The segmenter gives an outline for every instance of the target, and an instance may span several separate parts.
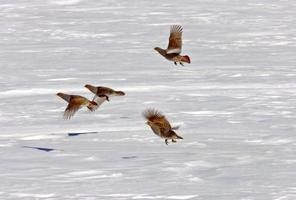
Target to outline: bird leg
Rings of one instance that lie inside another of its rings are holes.
[[[165,141],[166,145],[168,145],[168,140],[166,138]]]
[[[106,97],[106,100],[109,101],[110,101],[108,96],[106,95],[99,95],[99,97],[104,98],[102,97]]]
[[[176,143],[176,140],[172,139],[172,142],[175,143]]]
[[[177,62],[175,62],[174,63],[177,67]]]
[[[182,62],[180,62],[178,63],[182,66],[184,66]]]

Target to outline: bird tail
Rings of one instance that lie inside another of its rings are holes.
[[[181,60],[182,62],[191,63],[190,57],[187,55],[183,56],[182,56]]]
[[[177,130],[182,126],[180,125],[175,125],[177,126],[173,126],[172,129],[173,130]]]
[[[175,136],[179,139],[183,139],[184,138],[178,135]]]
[[[184,138],[178,135],[177,134],[175,131],[171,130],[169,131],[173,134],[173,138],[176,139],[182,139]]]

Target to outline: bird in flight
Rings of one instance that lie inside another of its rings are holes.
[[[68,102],[68,104],[64,112],[64,117],[65,119],[69,119],[74,116],[74,115],[81,107],[85,106],[91,111],[95,111],[95,110],[98,106],[98,105],[95,101],[91,101],[86,98],[82,96],[76,95],[71,95],[63,93],[60,92],[60,93],[55,94]]]
[[[169,43],[167,49],[163,49],[159,47],[155,47],[154,50],[155,50],[164,57],[168,60],[173,61],[176,66],[178,63],[184,67],[183,62],[190,63],[191,63],[190,57],[187,55],[182,56],[180,54],[182,50],[182,30],[183,30],[182,26],[178,25],[172,25],[170,30]]]
[[[110,88],[102,86],[98,86],[98,87],[90,85],[91,84],[86,84],[85,87],[91,91],[91,92],[95,94],[93,101],[95,101],[98,105],[99,107],[105,100],[110,101],[110,97],[115,96],[124,96],[125,94],[124,92],[120,91],[116,91]]]
[[[152,108],[148,109],[147,109],[142,113],[144,118],[147,120],[146,124],[150,126],[153,132],[160,137],[165,139],[165,142],[168,146],[168,140],[170,140],[175,143],[176,141],[176,139],[183,139],[181,136],[177,135],[177,134],[174,130],[178,129],[178,127],[172,127],[164,115],[159,111],[155,109],[150,109]]]

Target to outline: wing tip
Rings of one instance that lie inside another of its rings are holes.
[[[171,25],[171,27],[170,32],[173,33],[175,32],[182,33],[183,29],[184,28],[180,25]]]
[[[149,120],[150,118],[155,117],[163,117],[163,114],[158,110],[154,108],[148,108],[142,112],[143,117]]]

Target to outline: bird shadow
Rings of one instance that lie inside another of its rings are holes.
[[[75,132],[71,133],[68,133],[68,135],[69,137],[82,135],[91,134],[96,134],[99,132],[78,132],[74,133]]]
[[[136,156],[124,156],[120,158],[124,159],[134,159],[139,157]]]
[[[21,146],[24,148],[28,148],[42,151],[49,152],[53,151],[57,151],[59,149],[47,148],[42,147],[30,146]]]

